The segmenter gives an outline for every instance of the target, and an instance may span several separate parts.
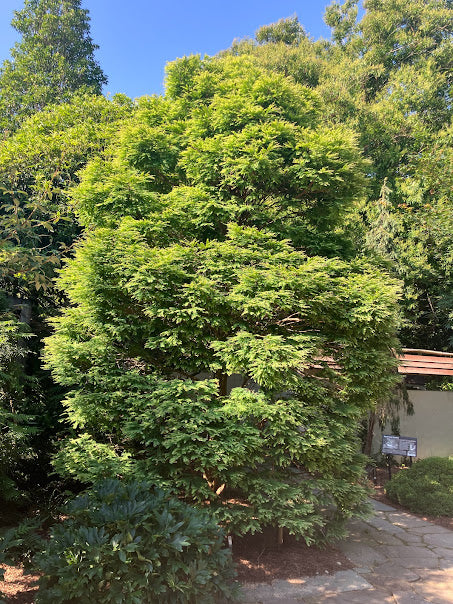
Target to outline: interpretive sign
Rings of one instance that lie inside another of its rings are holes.
[[[400,455],[408,457],[417,457],[417,438],[413,437],[407,437],[391,435],[383,435],[382,450],[382,454],[395,455]]]

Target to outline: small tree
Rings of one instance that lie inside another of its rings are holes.
[[[94,161],[85,170],[74,198],[81,220],[93,229],[63,272],[60,282],[73,306],[55,321],[56,333],[48,340],[47,361],[58,381],[74,389],[65,402],[68,418],[79,434],[66,442],[56,461],[58,469],[86,482],[112,475],[144,476],[200,505],[206,504],[232,531],[243,533],[276,524],[311,541],[339,536],[344,519],[361,510],[366,491],[360,484],[363,458],[358,454],[357,427],[360,416],[391,387],[394,362],[390,349],[394,345],[396,285],[387,277],[361,261],[347,262],[325,256],[347,247],[347,238],[338,225],[352,200],[362,191],[364,164],[351,131],[324,126],[319,99],[313,92],[256,66],[249,57],[200,60],[191,56],[169,66],[166,98],[142,99],[136,118],[122,133],[109,161]]]

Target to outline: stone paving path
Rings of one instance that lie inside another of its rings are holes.
[[[433,604],[453,604],[453,532],[374,500],[375,515],[364,521],[351,521],[349,537],[338,546],[356,567],[352,570],[340,571],[332,575],[309,577],[284,581],[275,581],[271,584],[250,584],[244,587],[244,604],[295,604],[299,603],[314,604],[327,603],[350,604],[420,604],[429,602]]]

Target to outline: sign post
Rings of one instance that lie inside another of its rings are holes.
[[[391,435],[383,435],[382,448],[382,453],[388,456],[389,480],[391,476],[390,455],[399,455],[409,457],[410,465],[412,465],[412,458],[417,456],[417,438]]]

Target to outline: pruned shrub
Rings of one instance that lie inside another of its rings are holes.
[[[453,458],[432,457],[417,461],[411,468],[400,471],[386,484],[386,492],[389,498],[403,505],[413,512],[427,514],[434,516],[453,516]]]
[[[42,573],[37,601],[42,604],[71,603],[94,603],[137,604],[152,603],[161,604],[206,603],[234,599],[237,589],[230,551],[224,547],[222,531],[207,512],[195,509],[146,483],[133,482],[123,483],[117,480],[106,480],[96,484],[92,489],[73,500],[66,508],[67,520],[54,527],[44,551],[34,559]]]

